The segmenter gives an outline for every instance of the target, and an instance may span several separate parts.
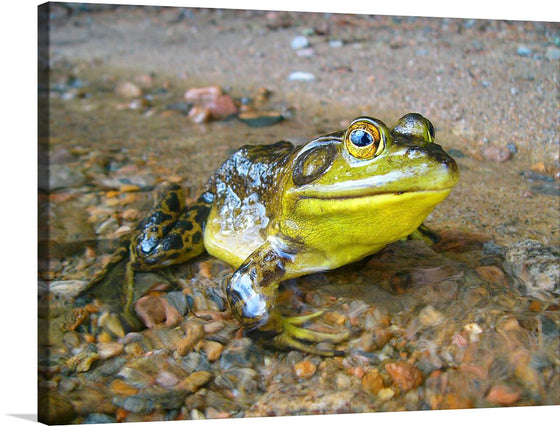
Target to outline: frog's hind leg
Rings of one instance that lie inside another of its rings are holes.
[[[181,187],[173,184],[166,192],[161,201],[157,204],[146,218],[138,226],[138,232],[132,239],[130,247],[131,255],[131,265],[134,270],[146,271],[184,262],[204,252],[203,237],[204,226],[210,210],[213,197],[212,193],[206,192],[190,208],[185,206],[183,194]]]
[[[212,193],[205,193],[190,208],[186,207],[181,186],[173,185],[165,190],[163,196],[145,219],[141,221],[136,229],[136,234],[129,240],[124,240],[121,246],[113,255],[105,267],[91,278],[87,288],[79,297],[81,303],[97,298],[106,303],[119,313],[120,317],[134,330],[140,329],[141,325],[134,312],[134,304],[142,294],[142,290],[135,288],[135,271],[147,271],[183,262],[203,252],[202,231],[211,206]]]

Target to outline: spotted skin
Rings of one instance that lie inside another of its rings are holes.
[[[161,200],[137,227],[137,232],[133,237],[130,244],[131,266],[135,271],[147,271],[185,262],[194,257],[203,253],[204,249],[202,238],[204,224],[210,210],[213,197],[211,193],[206,192],[191,206],[187,210],[182,189],[179,185],[172,185],[165,192]]]

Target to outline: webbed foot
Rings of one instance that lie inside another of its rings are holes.
[[[350,331],[345,331],[336,333],[325,332],[321,332],[302,327],[305,323],[323,315],[324,311],[318,311],[307,315],[297,316],[283,316],[276,312],[272,313],[270,320],[263,328],[258,330],[266,335],[276,333],[268,342],[271,346],[281,349],[292,348],[303,352],[325,356],[343,356],[346,352],[339,350],[318,348],[316,344],[327,342],[336,344],[343,342],[348,339],[351,335]]]

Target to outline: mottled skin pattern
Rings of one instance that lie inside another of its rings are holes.
[[[190,207],[186,208],[181,188],[176,185],[170,186],[163,198],[140,224],[127,249],[118,250],[108,266],[112,266],[130,252],[129,280],[132,287],[132,270],[144,271],[184,262],[206,251],[238,268],[225,286],[231,312],[247,330],[257,330],[267,336],[272,344],[282,348],[288,347],[331,356],[337,351],[316,350],[313,343],[326,340],[338,342],[347,338],[348,334],[325,334],[298,327],[318,314],[287,318],[280,315],[276,306],[277,289],[280,281],[317,271],[333,269],[377,252],[389,243],[410,236],[432,242],[437,236],[421,223],[435,206],[445,198],[458,179],[458,170],[454,161],[434,142],[434,129],[431,123],[419,114],[406,114],[390,130],[380,120],[364,117],[354,120],[347,130],[329,134],[297,147],[285,141],[270,145],[242,147],[228,158],[209,180],[202,196]]]

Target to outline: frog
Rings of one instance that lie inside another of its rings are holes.
[[[200,196],[191,206],[187,206],[181,186],[173,183],[152,210],[138,225],[127,247],[114,256],[113,263],[129,253],[128,272],[153,270],[189,261],[205,252],[231,265],[234,271],[224,284],[227,306],[244,330],[265,337],[268,343],[277,348],[289,348],[322,355],[341,354],[339,350],[318,350],[317,344],[323,341],[339,343],[348,339],[350,332],[328,333],[305,328],[305,323],[321,315],[322,311],[296,316],[284,316],[277,305],[278,291],[281,282],[314,273],[332,270],[363,259],[378,252],[391,243],[408,238],[419,238],[429,242],[437,240],[437,234],[424,225],[425,218],[449,195],[459,178],[457,163],[435,141],[434,125],[420,113],[407,113],[390,128],[380,120],[369,116],[357,116],[345,129],[317,137],[302,145],[296,145],[284,140],[268,145],[245,145],[230,155],[207,181]]]

